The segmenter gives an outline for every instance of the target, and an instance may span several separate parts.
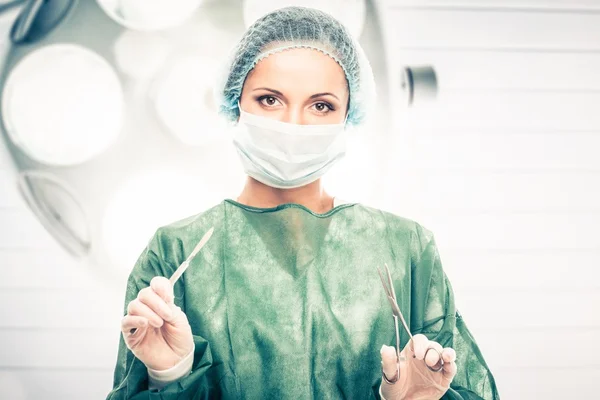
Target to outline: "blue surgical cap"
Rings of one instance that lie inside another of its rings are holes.
[[[219,82],[215,88],[216,102],[220,113],[231,121],[237,121],[239,114],[238,102],[241,96],[243,85],[248,74],[260,60],[272,54],[293,48],[310,48],[320,51],[334,59],[343,68],[349,88],[349,105],[346,124],[356,126],[362,123],[375,102],[375,85],[371,67],[359,43],[353,38],[348,29],[332,16],[317,9],[293,6],[279,9],[263,16],[248,28],[228,59]]]

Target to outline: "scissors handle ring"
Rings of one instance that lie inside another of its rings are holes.
[[[381,369],[382,377],[386,383],[387,383],[392,385],[398,382],[400,376],[399,365],[398,366],[397,371],[395,377],[391,380],[388,379],[383,369],[383,366]]]
[[[425,363],[428,369],[434,372],[438,372],[442,370],[444,365],[444,360],[443,362],[442,354],[436,349],[432,347],[431,347],[426,350],[424,361],[425,361],[427,354],[430,350],[433,350],[437,352],[439,356],[439,360],[438,363],[440,364],[439,368],[435,369],[432,367],[431,367]]]

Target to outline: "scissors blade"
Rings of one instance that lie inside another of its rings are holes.
[[[389,301],[394,315],[398,317],[402,316],[401,315],[401,312],[397,304],[391,296],[388,296],[388,301]]]
[[[189,266],[190,262],[200,250],[201,250],[211,237],[214,231],[214,227],[211,227],[204,235],[200,241],[188,257],[177,269],[173,274],[170,279],[171,284],[174,285],[181,276]]]
[[[407,324],[404,318],[402,312],[401,314],[400,310],[398,315],[401,321],[404,328],[411,339],[413,338],[413,336],[409,329]]]
[[[378,266],[377,269],[377,270],[381,280],[385,292],[388,297],[391,297],[391,294],[388,288],[382,273]]]
[[[394,290],[393,282],[389,268],[386,262],[384,265],[386,269],[389,283],[391,292],[391,296],[396,303],[397,299],[395,293],[395,288]]]
[[[389,267],[385,264],[385,266],[389,283],[389,288],[385,281],[379,268],[377,268],[389,302],[391,306],[393,315],[399,318],[405,330],[411,339],[413,336],[409,329],[407,324],[399,307],[397,301]]]

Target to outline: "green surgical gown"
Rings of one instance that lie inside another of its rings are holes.
[[[149,390],[147,369],[120,340],[114,377],[114,387],[107,397],[112,400],[123,399],[378,399],[381,376],[380,348],[383,344],[396,345],[393,318],[376,267],[387,263],[391,271],[399,305],[413,334],[421,333],[442,345],[456,349],[458,372],[443,399],[499,399],[495,381],[476,343],[456,307],[451,285],[443,270],[432,232],[414,221],[359,204],[342,204],[323,214],[317,214],[298,204],[286,204],[273,208],[256,208],[226,200],[207,211],[159,228],[134,266],[128,280],[124,309],[155,276],[169,277],[187,257],[207,230],[214,225],[215,233],[175,286],[175,302],[186,314],[191,325],[195,346],[192,373],[158,390]],[[408,342],[408,335],[401,330],[401,348]]]

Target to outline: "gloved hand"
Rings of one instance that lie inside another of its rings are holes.
[[[174,302],[173,288],[169,280],[164,277],[157,276],[151,280],[150,286],[139,291],[137,298],[130,302],[127,308],[128,314],[122,319],[121,326],[122,332],[126,346],[132,351],[135,356],[149,368],[159,371],[169,369],[175,365],[191,352],[194,347],[192,332],[186,315]],[[134,334],[129,333],[132,328],[137,328]]]
[[[400,376],[395,384],[389,384],[382,378],[381,389],[381,394],[385,400],[439,400],[448,389],[457,371],[455,350],[451,348],[443,348],[438,342],[430,341],[424,334],[417,334],[409,341],[400,354]],[[383,345],[381,349],[382,365],[384,374],[389,380],[393,381],[397,373],[397,360],[395,348]],[[438,369],[440,365],[440,352],[444,363],[442,370],[435,372],[428,369],[425,363],[434,369]],[[430,347],[438,351],[428,350]]]

